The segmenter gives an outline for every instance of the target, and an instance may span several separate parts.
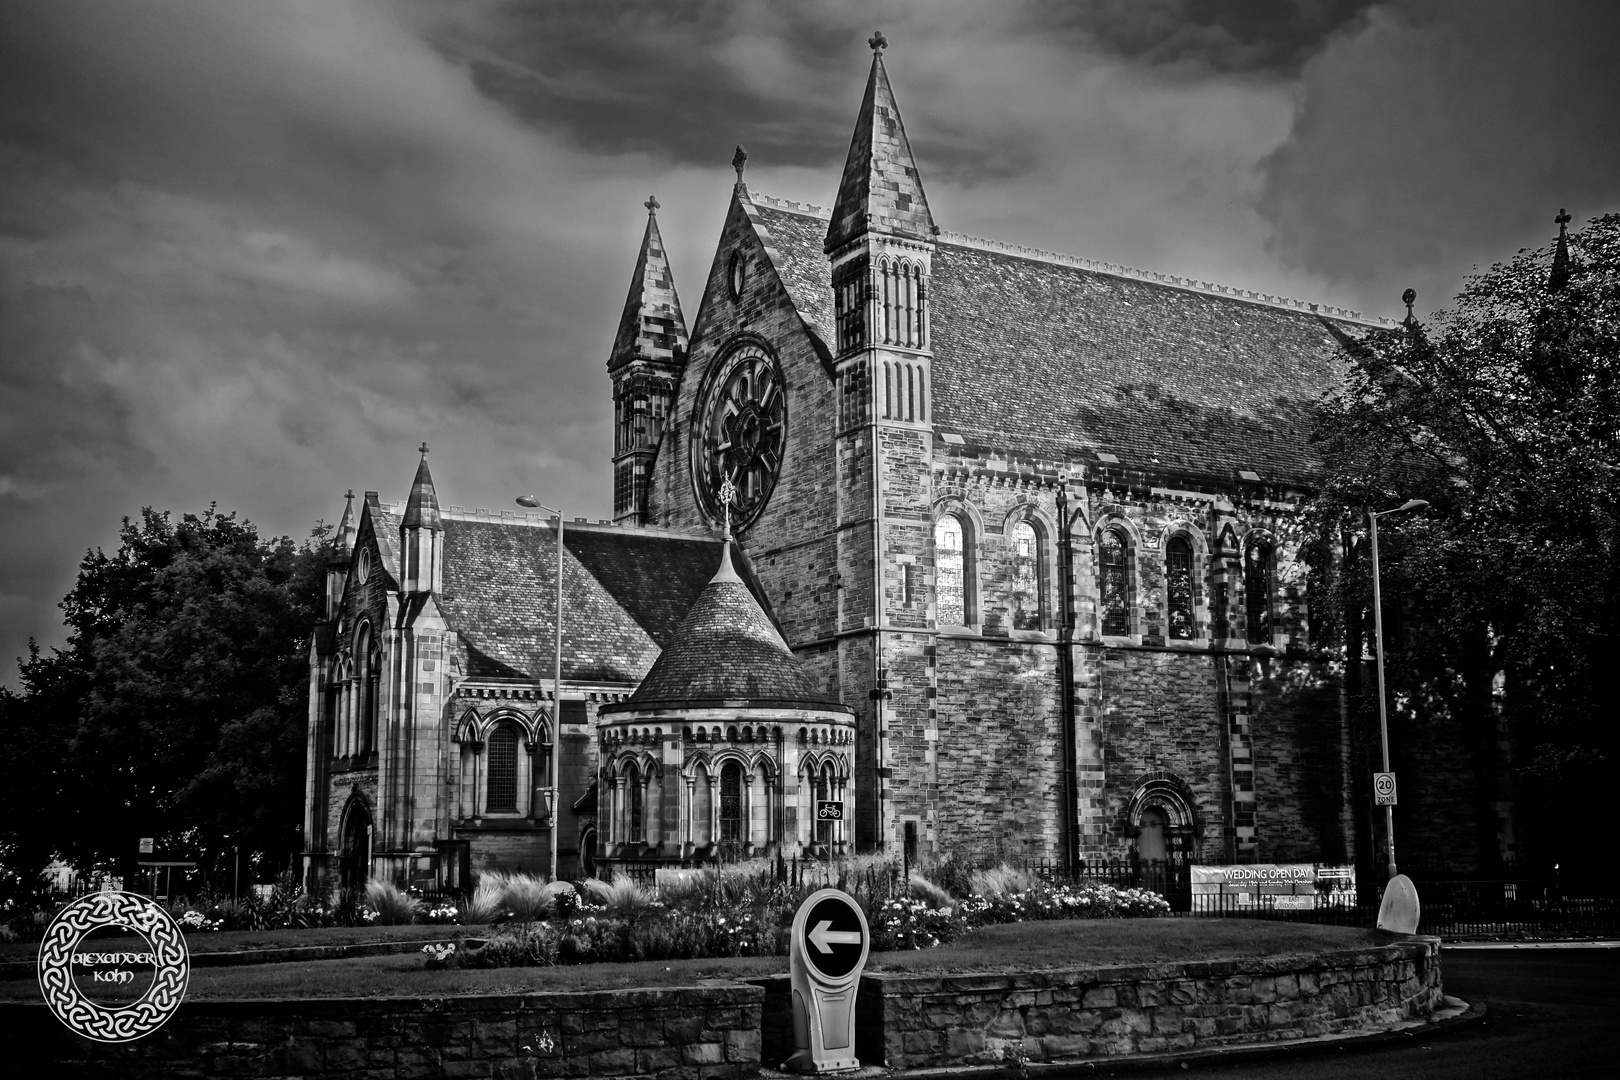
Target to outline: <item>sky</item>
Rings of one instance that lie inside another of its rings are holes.
[[[301,536],[340,515],[346,488],[403,498],[425,439],[442,504],[506,509],[530,491],[571,518],[611,516],[611,395],[605,365],[645,222],[644,200],[653,193],[687,318],[695,314],[731,190],[733,147],[746,145],[751,190],[830,205],[871,59],[866,39],[876,30],[936,222],[949,230],[1400,318],[1402,289],[1417,289],[1419,315],[1446,306],[1469,272],[1550,242],[1561,206],[1579,222],[1620,207],[1620,7],[1611,0],[1030,0],[790,0],[360,3],[7,0],[0,18],[0,677],[11,686],[31,635],[47,647],[64,642],[59,604],[88,549],[116,549],[120,521],[146,507],[196,514],[216,502],[273,535]]]

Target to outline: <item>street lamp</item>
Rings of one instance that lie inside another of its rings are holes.
[[[1379,512],[1369,511],[1375,623],[1377,678],[1383,772],[1390,773],[1389,739],[1388,741],[1381,598],[1377,530],[1378,517],[1428,508],[1429,502],[1419,499],[1411,499],[1395,509]],[[1393,803],[1386,803],[1386,840],[1388,859],[1388,875],[1392,880],[1397,874],[1393,840]]]
[[[555,515],[557,523],[556,582],[556,618],[553,689],[553,740],[551,752],[550,786],[551,790],[547,798],[548,815],[550,819],[550,864],[553,881],[559,876],[558,851],[559,824],[557,803],[560,793],[561,682],[563,621],[562,590],[563,542],[564,518],[562,512],[544,505],[533,494],[516,498],[517,505],[545,510]]]

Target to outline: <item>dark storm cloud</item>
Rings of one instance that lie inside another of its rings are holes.
[[[1098,0],[1080,4],[1068,0],[1046,0],[1035,7],[1034,23],[1052,31],[1077,35],[1123,57],[1152,64],[1188,63],[1222,72],[1264,72],[1293,74],[1334,34],[1355,24],[1373,0]]]
[[[1548,4],[1524,4],[1510,0],[1425,0],[1377,9],[1361,31],[1337,39],[1304,69],[1298,111],[1289,137],[1264,164],[1263,213],[1274,223],[1277,249],[1286,259],[1367,303],[1388,307],[1409,284],[1419,290],[1421,312],[1449,306],[1460,273],[1507,258],[1516,248],[1546,245],[1557,232],[1552,218],[1563,205],[1581,220],[1620,208],[1620,10],[1612,0],[1569,0]]]
[[[731,147],[747,144],[751,189],[824,204],[832,201],[878,27],[889,36],[888,66],[936,218],[944,228],[1391,315],[1407,283],[1441,305],[1469,265],[1545,239],[1559,204],[1583,218],[1615,204],[1614,10],[1601,4],[1254,2],[985,3],[980,0],[610,3],[412,3],[9,0],[0,27],[0,565],[0,666],[34,633],[60,641],[60,599],[86,546],[115,543],[117,520],[147,504],[194,512],[216,499],[279,534],[337,514],[345,487],[402,495],[425,437],[444,501],[506,509],[520,490],[594,519],[608,513],[611,402],[604,364],[645,220],[641,200],[654,191],[683,306],[694,316],[732,186]]]

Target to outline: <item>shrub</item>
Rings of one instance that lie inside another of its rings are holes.
[[[610,910],[630,913],[647,907],[653,903],[652,895],[632,879],[622,874],[615,874],[612,880],[601,893],[603,902]]]
[[[909,881],[911,897],[925,901],[932,908],[941,910],[953,908],[955,901],[944,889],[930,881],[917,871],[913,871]]]
[[[530,922],[551,917],[553,906],[552,897],[546,893],[547,882],[544,876],[528,874],[503,875],[500,894],[501,903],[513,919],[523,922]]]
[[[954,939],[967,929],[967,921],[962,917],[931,908],[925,901],[917,899],[891,899],[873,911],[870,923],[873,949],[883,951],[910,950],[934,947]]]
[[[972,872],[969,877],[971,893],[989,898],[1025,893],[1034,888],[1036,883],[1029,874],[1004,862],[997,866]]]
[[[484,925],[496,922],[503,917],[502,897],[504,886],[504,875],[497,873],[481,874],[475,888],[461,904],[458,917],[460,922],[467,925]]]
[[[365,901],[376,914],[375,921],[384,925],[405,925],[415,922],[423,907],[422,900],[410,895],[391,882],[379,879],[371,879],[365,886]]]

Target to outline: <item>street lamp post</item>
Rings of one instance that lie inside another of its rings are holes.
[[[1374,602],[1377,679],[1382,757],[1382,770],[1386,773],[1390,772],[1390,763],[1384,666],[1384,654],[1377,527],[1377,519],[1382,516],[1428,508],[1429,502],[1419,499],[1413,499],[1394,509],[1381,512],[1368,511],[1370,533]],[[1386,847],[1388,859],[1388,875],[1392,880],[1397,874],[1393,837],[1393,803],[1385,803],[1386,827]]]
[[[555,585],[556,612],[553,691],[553,739],[551,751],[550,787],[551,791],[548,800],[548,814],[550,818],[550,865],[552,879],[557,881],[559,873],[558,855],[559,832],[561,705],[562,640],[563,626],[562,585],[564,518],[562,512],[544,505],[533,494],[517,497],[516,502],[525,507],[546,510],[556,515],[557,523],[556,581]]]

